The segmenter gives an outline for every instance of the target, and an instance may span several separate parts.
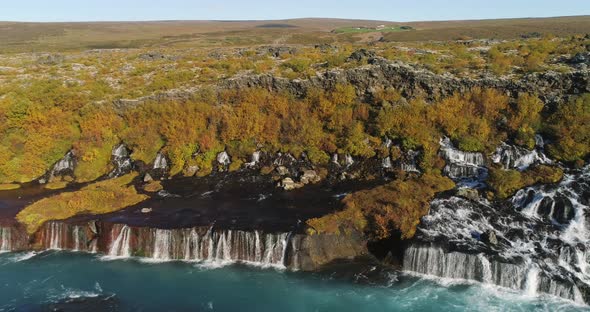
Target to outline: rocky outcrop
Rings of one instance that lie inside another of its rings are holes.
[[[65,178],[68,179],[74,179],[74,172],[76,164],[75,156],[73,151],[69,151],[63,158],[56,162],[50,170],[42,177],[38,180],[41,184],[57,181]]]
[[[572,72],[560,73],[551,71],[527,74],[521,77],[505,77],[487,76],[479,78],[458,78],[449,74],[440,75],[418,67],[400,62],[394,62],[365,53],[358,52],[354,57],[368,57],[369,65],[348,69],[336,69],[320,72],[308,79],[291,79],[276,77],[271,74],[237,76],[220,81],[216,87],[220,89],[231,89],[260,88],[280,92],[286,91],[302,98],[311,88],[330,89],[339,84],[352,84],[356,89],[357,95],[370,99],[377,89],[394,88],[407,98],[422,97],[430,101],[451,95],[456,92],[465,92],[475,87],[490,88],[501,90],[514,97],[521,93],[526,92],[536,94],[546,103],[552,104],[564,102],[572,96],[590,91],[590,72],[586,69],[578,69]],[[116,100],[114,104],[121,109],[135,106],[147,101],[184,100],[190,99],[200,88],[196,87],[188,89],[177,89],[136,99],[124,99]]]
[[[128,173],[133,169],[133,161],[130,156],[130,152],[124,144],[120,144],[113,148],[111,156],[111,162],[115,168],[107,175],[111,178],[118,177]]]
[[[370,97],[377,88],[394,88],[402,93],[406,97],[423,97],[429,100],[433,100],[451,95],[456,92],[465,92],[476,87],[499,89],[515,96],[523,92],[538,94],[545,103],[559,103],[573,95],[590,91],[590,72],[583,70],[565,73],[549,72],[528,74],[518,79],[505,77],[465,78],[458,78],[451,75],[440,75],[399,62],[392,63],[384,59],[378,58],[370,58],[370,65],[344,70],[333,70],[318,74],[310,79],[297,79],[293,80],[275,77],[269,74],[235,77],[220,82],[220,87],[230,89],[250,88],[254,87],[277,91],[287,91],[302,97],[311,88],[329,89],[340,83],[350,83],[357,89],[357,95]]]
[[[369,253],[366,246],[366,240],[362,234],[353,231],[349,234],[325,234],[303,235],[296,235],[293,239],[293,245],[294,255],[292,256],[290,265],[295,268],[306,271],[311,271],[316,270],[336,260],[347,259],[353,259],[365,255]]]

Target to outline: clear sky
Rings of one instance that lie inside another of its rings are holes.
[[[590,15],[590,0],[286,0],[100,0],[0,0],[0,20],[7,21],[99,21],[150,20],[226,20],[279,19],[309,17],[351,18],[398,21],[472,19],[582,15]]]

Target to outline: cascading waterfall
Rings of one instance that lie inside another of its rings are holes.
[[[485,255],[479,253],[478,257],[481,263],[482,271],[482,282],[486,284],[488,284],[492,283],[492,277],[491,264],[490,262]]]
[[[79,251],[82,249],[81,246],[80,241],[81,227],[77,226],[74,226],[73,229],[72,233],[73,237],[73,243],[74,243],[73,247],[73,251]]]
[[[589,207],[590,181],[590,166],[580,170],[573,170],[567,173],[563,181],[557,185],[545,185],[529,187],[518,192],[511,200],[513,206],[492,204],[484,199],[475,200],[453,196],[434,200],[428,215],[423,218],[416,235],[414,244],[407,248],[404,255],[404,270],[448,278],[467,279],[523,291],[527,295],[549,294],[582,303],[589,302],[590,278],[588,252],[590,248],[590,240],[586,218]]]
[[[48,240],[48,247],[49,249],[58,250],[63,249],[63,227],[61,223],[57,222],[50,222],[46,228],[46,236]]]
[[[125,225],[118,229],[118,234],[112,242],[111,246],[108,253],[109,256],[118,257],[131,257],[131,228]],[[112,231],[115,232],[115,230]]]
[[[530,296],[534,296],[538,294],[537,293],[539,286],[539,269],[535,266],[533,266],[527,273],[525,291],[526,294]]]
[[[153,165],[153,169],[167,170],[166,169],[168,168],[168,163],[166,158],[160,151],[157,155]]]
[[[506,169],[513,169],[524,170],[534,164],[545,164],[552,162],[545,156],[541,150],[533,149],[535,150],[530,150],[513,145],[509,145],[503,142],[496,150],[496,151],[492,156],[492,162],[500,164]]]
[[[112,241],[109,251],[109,256],[120,257],[130,257],[134,250],[140,250],[143,256],[154,260],[165,261],[175,260],[217,262],[221,263],[236,262],[242,262],[266,266],[285,267],[288,248],[291,237],[290,233],[262,233],[258,231],[223,230],[215,231],[212,226],[206,230],[202,228],[178,229],[157,229],[139,228],[132,230],[137,239],[131,240],[132,228],[126,226],[114,226],[111,233]]]
[[[445,137],[440,140],[440,152],[443,158],[446,160],[447,164],[444,169],[444,173],[453,179],[472,178],[480,178],[486,174],[484,155],[482,153],[466,152],[460,150],[454,147],[450,139]]]
[[[8,228],[0,227],[0,252],[7,252],[12,250],[12,246],[11,242],[12,240],[12,233],[10,228]]]
[[[418,151],[410,150],[403,154],[401,161],[400,159],[400,166],[403,171],[410,172],[420,172],[417,165],[418,161],[417,161],[420,154]]]
[[[72,151],[70,151],[61,159],[56,163],[54,165],[50,171],[49,172],[49,181],[51,181],[54,177],[73,172],[75,165],[74,155]],[[42,179],[43,183],[47,181],[44,179]]]
[[[165,230],[157,229],[155,232],[154,247],[154,251],[153,258],[160,260],[171,260],[171,247],[173,246],[172,241],[172,232],[169,230]]]
[[[109,173],[109,177],[117,177],[129,172],[133,166],[131,157],[128,150],[124,144],[121,144],[113,149],[111,159],[112,157],[112,162],[115,168]]]
[[[484,264],[481,256],[457,252],[446,253],[442,248],[434,246],[411,246],[405,250],[404,261],[404,270],[430,275],[449,278],[480,281],[484,282],[484,276],[490,272],[484,272],[484,268],[488,263]]]

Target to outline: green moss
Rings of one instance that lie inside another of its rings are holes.
[[[65,181],[55,181],[45,184],[44,187],[45,189],[54,190],[62,189],[66,187],[67,186],[69,182]]]
[[[520,172],[516,170],[506,170],[499,168],[490,168],[489,172],[488,185],[494,192],[498,199],[505,199],[511,196],[519,190],[519,189],[539,183],[558,183],[563,177],[563,170],[558,167],[543,165],[539,165],[530,168],[524,172]]]
[[[308,158],[313,164],[320,165],[324,165],[328,163],[330,159],[330,157],[328,154],[321,150],[316,148],[311,148],[306,151],[306,153]]]
[[[16,219],[25,226],[29,234],[33,234],[46,222],[52,220],[62,220],[67,219],[79,214],[103,214],[113,212],[138,203],[148,198],[148,196],[137,193],[135,187],[127,185],[137,176],[137,173],[132,173],[115,179],[103,181],[91,184],[77,191],[63,193],[40,200],[28,206],[17,214]]]
[[[18,189],[22,186],[19,184],[0,184],[0,191],[3,191],[10,190]]]
[[[232,172],[236,171],[240,169],[244,163],[241,159],[234,159],[230,165],[229,166],[228,170],[231,172]]]

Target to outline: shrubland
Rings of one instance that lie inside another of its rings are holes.
[[[388,238],[392,233],[399,232],[402,239],[408,239],[413,237],[421,218],[428,213],[431,201],[436,193],[452,189],[455,184],[449,179],[437,174],[425,174],[418,177],[399,178],[385,185],[368,190],[356,192],[348,196],[343,200],[344,206],[342,210],[323,217],[308,220],[310,234],[330,233],[335,234],[346,233],[352,229],[365,233],[373,240]]]

